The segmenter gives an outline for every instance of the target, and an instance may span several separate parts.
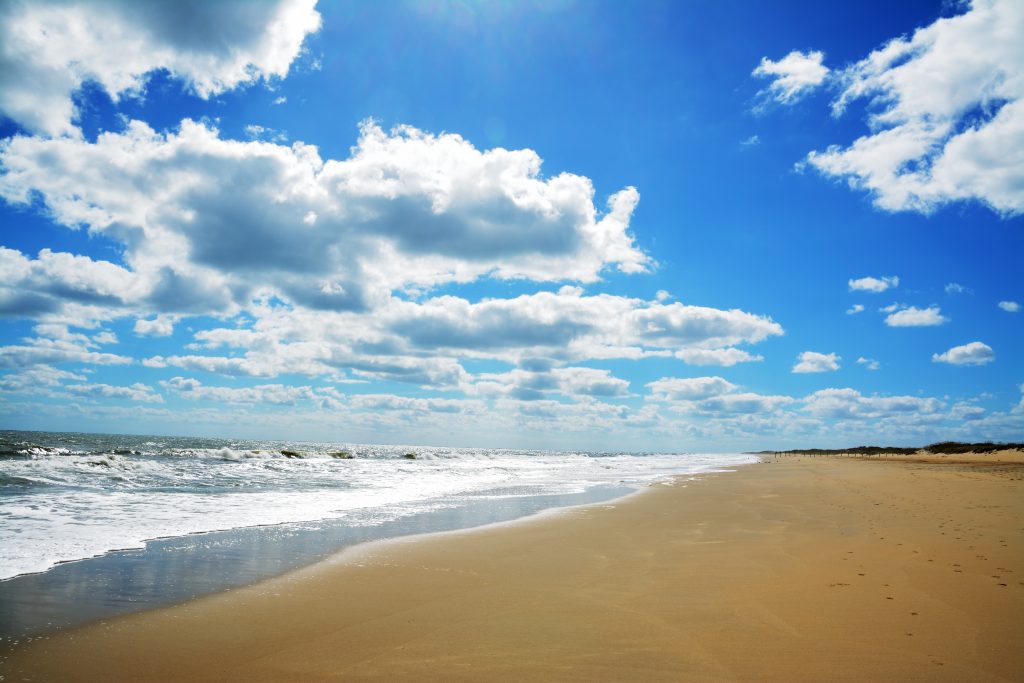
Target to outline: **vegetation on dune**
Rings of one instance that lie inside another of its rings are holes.
[[[1008,443],[980,442],[972,443],[949,441],[944,441],[921,447],[908,447],[860,446],[838,449],[819,449],[821,448],[759,451],[754,454],[788,454],[811,455],[911,455],[922,451],[932,454],[988,453],[1003,450],[1011,449],[1024,450],[1024,443]]]

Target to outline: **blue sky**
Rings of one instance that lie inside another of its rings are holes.
[[[1024,11],[1017,2],[795,3],[706,2],[323,3],[303,2],[5,3],[0,22],[0,427],[366,442],[646,450],[708,450],[1024,438],[1021,259],[1024,254]]]

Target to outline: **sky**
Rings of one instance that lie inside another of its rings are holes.
[[[13,0],[0,4],[0,428],[322,441],[636,451],[709,451],[1024,439],[1024,40],[1024,5],[1016,0],[953,2],[546,1],[514,2],[248,0],[150,2]]]

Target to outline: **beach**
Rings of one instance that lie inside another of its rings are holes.
[[[353,547],[325,561],[264,582],[171,607],[126,616],[16,644],[0,666],[6,681],[613,681],[762,680],[777,681],[1024,681],[1024,454],[1018,451],[981,455],[859,458],[772,456],[730,472],[677,478],[611,503],[553,511],[515,522],[456,532],[395,539]]]

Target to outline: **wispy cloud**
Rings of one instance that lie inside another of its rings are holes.
[[[857,364],[862,365],[869,370],[876,370],[880,369],[880,364],[877,360],[868,358],[862,356],[857,359]]]

